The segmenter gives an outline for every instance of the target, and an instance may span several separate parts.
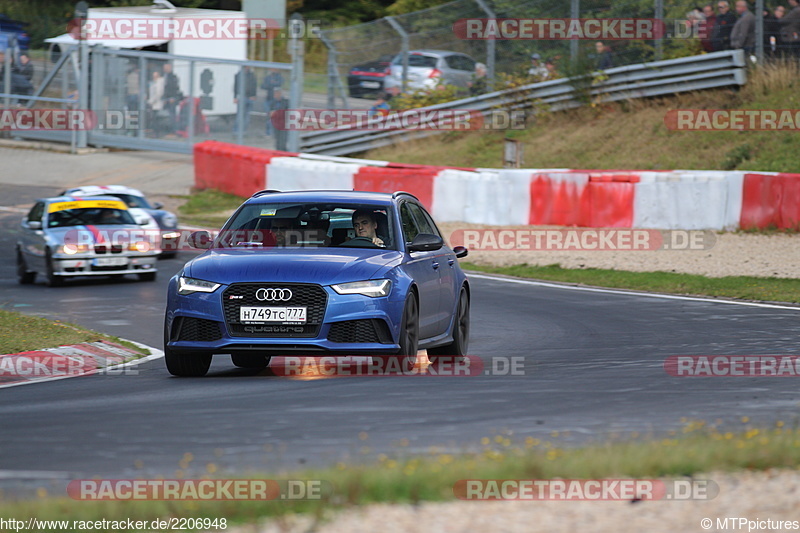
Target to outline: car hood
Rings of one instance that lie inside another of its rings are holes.
[[[227,284],[238,282],[260,282],[264,281],[317,283],[323,285],[371,279],[380,271],[400,263],[403,254],[397,251],[355,248],[320,248],[306,249],[288,248],[267,250],[258,249],[210,250],[191,261],[183,268],[186,276],[218,283]]]
[[[142,240],[146,236],[143,228],[137,225],[123,224],[115,224],[111,225],[92,225],[68,226],[48,228],[45,230],[48,236],[56,242],[74,244],[86,244],[109,243],[113,244],[128,243],[134,240]]]

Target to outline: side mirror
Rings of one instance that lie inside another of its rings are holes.
[[[200,249],[210,249],[214,241],[208,231],[197,231],[192,233],[189,237],[189,242],[190,246]]]
[[[465,247],[461,246],[457,246],[453,248],[453,252],[454,252],[457,258],[462,258],[467,256],[468,254],[468,249]]]
[[[40,221],[31,221],[27,222],[27,227],[32,230],[38,230],[42,229],[42,222]]]
[[[153,204],[153,208],[159,210],[163,208],[164,206],[164,204],[160,202],[154,202]]]
[[[433,251],[441,249],[444,245],[444,242],[442,238],[436,235],[421,233],[416,236],[408,247],[408,252],[427,251]]]

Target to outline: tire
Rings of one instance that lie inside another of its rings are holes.
[[[211,363],[212,355],[208,354],[200,355],[176,353],[167,346],[168,342],[168,338],[165,319],[164,342],[164,347],[165,361],[168,372],[174,376],[185,377],[201,377],[206,375]]]
[[[448,358],[461,359],[468,354],[470,319],[470,308],[469,297],[465,288],[463,286],[460,292],[458,305],[454,319],[453,336],[453,342],[449,344],[428,349],[428,357],[432,364],[443,356]]]
[[[58,287],[63,285],[64,281],[62,277],[55,274],[53,266],[53,260],[49,249],[46,253],[46,275],[47,285],[50,287]]]
[[[231,358],[234,365],[240,368],[257,369],[261,369],[266,368],[269,364],[271,357],[269,356],[254,354],[231,354]]]
[[[142,281],[147,281],[151,282],[156,280],[156,275],[158,274],[154,271],[150,272],[140,273],[137,274],[139,280]]]
[[[21,250],[17,249],[17,270],[18,282],[21,284],[30,284],[34,283],[36,276],[36,272],[31,272],[27,270],[27,266],[23,256]]]
[[[411,291],[406,299],[402,316],[400,338],[400,348],[396,355],[387,356],[391,358],[398,358],[402,369],[409,370],[413,368],[416,363],[419,341],[419,313],[417,300],[415,294]]]

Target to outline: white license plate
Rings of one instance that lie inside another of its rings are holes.
[[[306,323],[306,307],[243,307],[240,308],[240,322],[250,324],[270,323],[293,324],[299,324]]]
[[[381,85],[380,82],[365,81],[361,81],[361,86],[365,88],[380,88]]]
[[[124,257],[105,257],[101,258],[96,258],[92,260],[93,266],[123,266],[128,264],[128,258]]]

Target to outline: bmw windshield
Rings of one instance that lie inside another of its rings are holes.
[[[234,215],[217,237],[214,246],[220,248],[257,247],[280,248],[309,247],[333,247],[398,249],[398,234],[391,215],[391,207],[385,206],[345,203],[250,203],[243,206]]]
[[[130,214],[126,211],[121,209],[99,208],[78,208],[74,209],[65,209],[52,212],[49,214],[47,226],[50,228],[70,226],[91,225],[119,225],[124,224],[135,225],[136,223]]]

